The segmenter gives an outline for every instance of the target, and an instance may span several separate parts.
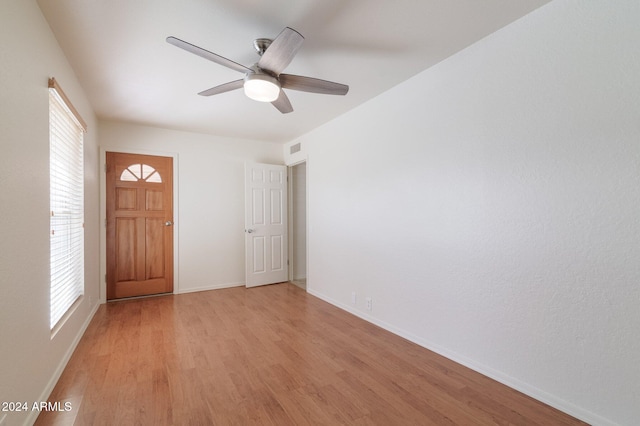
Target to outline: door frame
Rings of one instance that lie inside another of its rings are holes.
[[[179,230],[180,224],[178,202],[179,198],[178,193],[178,182],[179,178],[178,171],[178,153],[119,147],[101,146],[100,151],[99,173],[100,189],[99,214],[100,220],[100,248],[99,303],[106,303],[106,252],[107,254],[106,242],[106,152],[116,152],[121,153],[169,157],[173,158],[173,223],[173,294],[180,294],[178,254],[179,250],[178,241]]]
[[[288,225],[288,256],[289,260],[288,269],[288,275],[290,281],[294,279],[294,253],[293,251],[294,247],[293,240],[294,236],[293,223],[293,199],[292,195],[293,179],[293,167],[303,164],[306,164],[305,187],[305,246],[306,268],[306,286],[305,291],[309,292],[309,219],[309,197],[308,193],[309,183],[309,162],[307,158],[293,163],[287,164],[287,174],[288,196],[287,205],[289,218]]]

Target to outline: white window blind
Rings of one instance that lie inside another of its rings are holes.
[[[73,304],[84,292],[84,193],[83,148],[84,123],[74,114],[75,110],[65,100],[66,98],[53,79],[49,81],[50,117],[50,278],[50,325],[52,330]]]

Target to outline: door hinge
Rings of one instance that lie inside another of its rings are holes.
[[[105,229],[107,226],[107,220],[105,217],[104,223]]]
[[[107,165],[108,164],[104,163],[104,173],[108,172],[107,171]]]

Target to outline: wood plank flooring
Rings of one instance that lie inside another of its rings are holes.
[[[115,302],[100,307],[50,397],[51,402],[70,402],[73,408],[67,412],[41,412],[36,425],[450,425],[575,425],[584,423],[488,378],[379,328],[310,295],[291,283],[249,289],[237,288]]]

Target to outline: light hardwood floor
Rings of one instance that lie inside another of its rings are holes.
[[[534,425],[566,425],[585,424],[518,392],[379,328],[310,295],[290,283],[249,289],[237,288],[116,302],[101,306],[88,328],[50,397],[51,402],[71,402],[72,410],[68,412],[42,412],[36,425],[305,425],[309,424],[400,425]]]

